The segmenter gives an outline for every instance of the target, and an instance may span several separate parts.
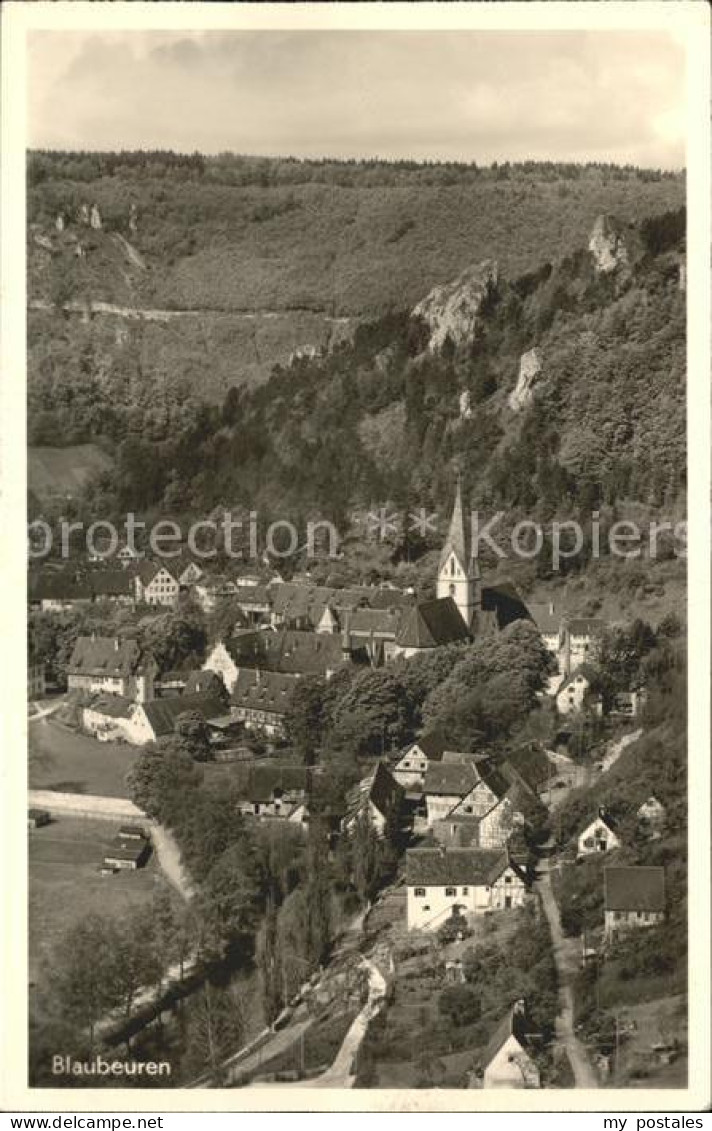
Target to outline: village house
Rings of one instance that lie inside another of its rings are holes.
[[[92,599],[98,603],[131,606],[135,603],[135,588],[129,572],[123,569],[117,570],[98,570],[92,571],[87,580],[92,592]]]
[[[589,706],[598,714],[602,713],[600,696],[591,691],[596,678],[596,672],[590,665],[582,664],[562,682],[556,694],[556,704],[559,714],[579,713]]]
[[[165,564],[146,560],[139,563],[133,575],[135,587],[136,601],[140,603],[173,607],[177,601],[180,591],[180,584],[178,579]]]
[[[523,905],[527,890],[527,879],[523,869],[512,861],[506,851],[475,848],[440,848],[409,849],[406,854],[407,930],[436,931],[455,913],[462,914],[470,924],[480,915],[493,910],[509,910]]]
[[[384,836],[389,823],[393,828],[400,821],[404,797],[404,791],[384,764],[379,762],[375,770],[350,790],[346,799],[346,812],[342,822],[342,831],[348,834],[352,833],[358,821],[366,815],[376,833],[380,837]]]
[[[567,676],[576,671],[578,667],[589,662],[595,661],[600,641],[606,626],[604,620],[588,617],[573,618],[566,618],[564,628],[563,661],[564,671]]]
[[[318,675],[329,678],[344,664],[368,662],[366,654],[355,648],[346,634],[342,637],[295,630],[274,631],[264,629],[236,634],[226,640],[217,641],[204,661],[204,668],[221,676],[229,690],[233,688],[241,669],[260,670],[300,676]]]
[[[155,699],[137,704],[130,717],[124,725],[124,732],[129,742],[140,745],[174,734],[177,720],[184,713],[195,712],[202,716],[208,727],[215,721],[221,723],[227,713],[227,709],[221,699],[211,694],[184,695]]]
[[[281,766],[259,765],[251,768],[247,783],[240,788],[243,799],[239,804],[239,810],[243,815],[257,818],[262,821],[269,820],[285,821],[304,829],[308,823],[307,799],[308,769],[302,766]]]
[[[652,839],[659,839],[664,828],[666,820],[666,809],[656,796],[652,795],[641,804],[636,813],[639,831],[644,835]]]
[[[67,669],[67,682],[69,692],[77,690],[92,693],[106,693],[141,702],[153,698],[153,683],[156,672],[156,665],[152,658],[143,654],[135,640],[113,637],[99,637],[94,635],[77,638]]]
[[[247,729],[260,730],[270,737],[282,737],[284,733],[284,721],[290,705],[291,696],[300,678],[295,675],[244,668],[241,668],[231,690],[230,703],[231,716],[236,720],[242,722]]]
[[[619,934],[627,931],[657,925],[665,920],[665,868],[655,866],[621,866],[604,868],[604,938],[609,941]]]
[[[31,610],[50,611],[65,611],[89,605],[95,596],[88,579],[76,577],[67,571],[52,572],[44,570],[30,572],[28,583],[28,603]]]
[[[597,853],[615,850],[621,846],[621,841],[617,831],[617,823],[605,809],[600,807],[596,818],[582,830],[578,838],[578,848],[577,855],[581,857]]]
[[[257,627],[262,626],[268,626],[271,622],[272,601],[270,588],[263,584],[239,584],[235,586],[234,603],[244,617],[247,624]]]
[[[540,1070],[532,1055],[533,1035],[532,1027],[527,1018],[525,1000],[521,999],[515,1003],[495,1031],[485,1051],[483,1058],[483,1076],[482,1087],[487,1088],[540,1088]]]
[[[422,736],[394,756],[391,771],[396,781],[405,787],[423,786],[428,768],[433,763],[441,762],[446,746],[444,738],[439,733],[430,733]]]
[[[427,767],[423,784],[423,794],[426,802],[428,827],[446,818],[475,787],[482,780],[473,761],[455,763],[432,761]]]
[[[514,831],[541,818],[544,810],[535,793],[513,767],[505,763],[498,767],[482,755],[453,754],[445,751],[441,765],[432,765],[427,771],[424,787],[429,825],[435,838],[442,844],[459,847],[504,848]]]

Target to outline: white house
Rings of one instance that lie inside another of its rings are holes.
[[[69,691],[79,690],[92,693],[106,693],[141,702],[153,698],[156,664],[151,658],[143,655],[136,640],[93,636],[79,637],[76,642],[67,669],[67,681]]]
[[[540,1088],[540,1071],[531,1054],[531,1026],[527,1023],[525,1001],[521,999],[516,1002],[498,1027],[488,1045],[483,1058],[484,1069],[483,1080],[483,1088]]]
[[[617,823],[603,807],[601,807],[596,818],[581,832],[578,838],[578,848],[577,855],[581,857],[597,853],[611,851],[621,846],[620,838],[617,833]]]
[[[406,788],[424,784],[426,773],[430,765],[441,761],[445,748],[445,741],[441,735],[434,733],[422,736],[399,753],[391,768],[393,775],[398,782]]]
[[[458,911],[471,921],[481,914],[494,909],[511,909],[522,905],[526,892],[526,879],[522,870],[510,860],[506,852],[474,848],[411,849],[406,852],[407,930],[437,931],[454,912]]]
[[[665,920],[665,868],[657,866],[621,866],[604,868],[604,938],[609,941],[620,933],[657,925]]]
[[[150,561],[142,561],[136,568],[134,580],[136,591],[136,600],[146,604],[172,607],[177,601],[180,591],[180,584],[177,578],[166,565]]]
[[[595,678],[595,672],[588,664],[580,666],[562,682],[556,694],[556,706],[560,714],[578,713],[582,711],[587,704],[591,703],[596,711],[600,714],[600,697],[593,697],[591,689]]]

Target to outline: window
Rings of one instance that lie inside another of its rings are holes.
[[[462,888],[462,895],[466,897],[469,893],[469,888],[465,886],[465,887]]]
[[[445,897],[454,897],[457,893],[457,889],[454,887],[446,887],[445,892]]]
[[[512,881],[512,877],[509,875],[505,875],[504,880],[505,884],[510,884]]]
[[[423,898],[426,894],[426,889],[422,887],[416,887],[414,890],[415,897],[419,897]]]

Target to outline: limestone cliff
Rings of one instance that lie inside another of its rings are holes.
[[[430,329],[428,348],[433,352],[440,352],[448,337],[456,347],[468,344],[472,340],[482,306],[496,287],[498,278],[498,266],[493,260],[486,260],[478,265],[467,268],[452,282],[434,287],[428,294],[413,310],[413,316],[421,319]]]
[[[508,400],[509,408],[518,413],[532,402],[542,370],[541,354],[537,348],[533,348],[521,356],[520,361],[519,373],[516,386],[510,394]]]
[[[609,217],[605,215],[599,215],[595,222],[589,241],[588,248],[594,258],[594,266],[597,273],[606,274],[628,267],[628,250],[621,234]]]

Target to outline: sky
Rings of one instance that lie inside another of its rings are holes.
[[[39,148],[100,150],[161,148],[209,154],[224,151],[261,155],[372,157],[475,161],[512,160],[608,161],[674,169],[684,166],[685,47],[670,33],[600,30],[550,32],[476,31],[298,31],[112,32],[34,31],[28,35],[28,145]]]

